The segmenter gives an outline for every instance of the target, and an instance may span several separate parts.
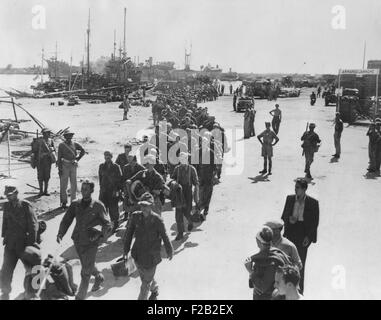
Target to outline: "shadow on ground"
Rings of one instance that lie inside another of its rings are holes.
[[[270,180],[269,181],[268,176],[267,174],[263,175],[262,174],[255,177],[248,177],[248,179],[252,180],[252,183],[265,182],[269,182]]]
[[[55,209],[54,209],[43,213],[38,216],[40,220],[48,221],[56,217],[57,216],[62,214],[65,213],[66,210],[60,207]]]

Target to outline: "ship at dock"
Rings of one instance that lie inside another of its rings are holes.
[[[128,94],[140,88],[142,69],[127,56],[125,39],[126,13],[126,9],[124,9],[124,35],[123,48],[120,44],[119,51],[119,55],[116,54],[116,32],[114,29],[114,49],[110,56],[106,57],[100,57],[96,61],[90,62],[90,9],[89,13],[86,44],[86,62],[84,57],[79,66],[75,66],[65,61],[59,61],[57,57],[57,43],[56,46],[56,53],[54,57],[47,59],[44,56],[44,50],[42,50],[40,73],[41,80],[37,85],[31,86],[33,94],[24,95],[19,92],[14,92],[13,96],[18,97],[50,98],[55,97],[68,97],[74,95],[81,99],[96,99],[104,101],[122,101],[123,95]],[[49,81],[43,81],[43,75],[49,75]]]

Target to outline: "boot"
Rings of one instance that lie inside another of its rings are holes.
[[[44,193],[42,193],[46,196],[50,196],[50,194],[48,192],[48,182],[45,182],[45,184]]]
[[[157,298],[159,294],[158,290],[154,290],[156,291],[152,291],[148,299],[149,300],[157,300]]]
[[[175,241],[179,241],[183,239],[184,238],[183,233],[178,233],[175,239]]]
[[[100,274],[96,276],[94,284],[91,290],[93,292],[94,292],[98,291],[101,287],[101,285],[104,281],[105,280],[103,275],[101,274]]]
[[[39,181],[39,191],[40,189],[38,196],[40,197],[44,194],[43,189],[43,181]]]

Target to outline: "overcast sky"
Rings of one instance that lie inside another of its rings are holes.
[[[367,42],[367,59],[381,59],[381,0],[222,0],[4,0],[0,0],[0,67],[4,67],[9,63],[15,66],[28,66],[40,63],[41,48],[44,47],[48,56],[52,56],[55,50],[55,42],[58,42],[58,58],[69,61],[72,53],[74,64],[78,65],[84,53],[85,34],[89,7],[91,11],[91,60],[103,55],[109,56],[113,50],[113,33],[116,28],[118,42],[123,39],[123,8],[127,6],[127,52],[130,57],[139,56],[141,63],[151,55],[155,61],[174,61],[179,68],[184,68],[184,49],[192,43],[191,68],[197,70],[208,63],[221,66],[227,72],[230,66],[234,71],[243,72],[337,73],[339,68],[362,68],[364,40]],[[35,30],[32,26],[33,13],[32,8],[36,5],[43,5],[46,9],[46,30]],[[342,5],[346,11],[346,28],[338,30],[332,27],[332,20],[337,15],[331,12],[334,5]]]

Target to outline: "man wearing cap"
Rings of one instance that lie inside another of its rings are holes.
[[[185,202],[182,207],[176,207],[175,211],[177,228],[178,233],[175,239],[176,241],[183,239],[184,225],[184,216],[188,221],[188,231],[191,231],[193,228],[193,223],[191,219],[191,214],[193,198],[193,194],[195,197],[196,206],[199,202],[199,181],[198,177],[197,172],[194,166],[188,163],[188,153],[184,152],[180,152],[180,164],[176,166],[171,176],[171,178],[181,185]],[[192,193],[192,186],[195,186],[194,194]]]
[[[250,276],[249,281],[249,287],[254,289],[253,292],[253,300],[270,300],[274,291],[274,286],[276,269],[280,266],[290,265],[290,261],[285,253],[277,248],[272,247],[271,243],[273,236],[271,228],[265,226],[256,234],[256,241],[260,252],[247,258],[244,264]]]
[[[4,194],[8,200],[4,205],[2,228],[2,234],[4,249],[3,263],[0,278],[0,286],[2,294],[0,300],[8,300],[12,288],[11,285],[14,270],[26,247],[34,245],[37,239],[38,226],[37,217],[29,202],[18,199],[18,191],[16,187],[12,186],[6,186]]]
[[[118,204],[119,200],[119,195],[122,188],[122,172],[118,164],[112,162],[112,158],[113,156],[111,152],[105,150],[104,155],[105,163],[100,164],[98,173],[99,179],[100,189],[99,200],[102,201],[108,211],[110,217],[113,224],[113,233],[116,231],[119,225],[119,208]]]
[[[271,175],[272,166],[273,146],[274,146],[278,143],[279,139],[277,136],[270,128],[271,125],[270,122],[265,122],[266,130],[264,131],[259,135],[257,137],[260,142],[262,146],[262,155],[264,159],[264,169],[258,173],[265,174],[267,173],[267,159],[268,161],[269,167],[268,174]],[[276,141],[273,143],[274,139]]]
[[[318,151],[318,149],[320,146],[321,141],[319,137],[314,131],[315,127],[316,127],[314,123],[310,123],[309,126],[309,131],[306,131],[301,138],[303,142],[302,146],[303,150],[303,153],[305,157],[305,168],[306,178],[311,179],[313,179],[310,172],[310,168],[312,163],[314,159],[314,153]]]
[[[144,185],[145,189],[153,195],[154,199],[154,206],[153,210],[158,214],[161,215],[162,203],[161,205],[160,195],[164,188],[164,181],[162,176],[153,168],[156,163],[156,158],[152,155],[148,155],[143,159],[143,163],[146,169],[141,171],[137,173],[127,181],[127,185],[131,186],[132,182],[139,180]]]
[[[81,145],[76,142],[71,141],[74,134],[73,132],[68,131],[64,133],[65,141],[59,144],[58,149],[58,155],[57,164],[59,172],[60,180],[60,194],[61,206],[63,209],[67,208],[67,189],[68,181],[70,178],[70,184],[71,202],[76,201],[77,183],[77,171],[78,161],[85,155],[85,151]],[[77,151],[80,151],[79,155],[77,155]]]
[[[273,220],[265,223],[265,225],[271,228],[273,233],[272,246],[281,250],[287,254],[292,264],[301,270],[303,266],[296,247],[291,241],[281,235],[281,232],[283,228],[284,224],[282,220]]]
[[[279,108],[279,104],[276,104],[274,109],[269,112],[272,117],[273,115],[272,122],[272,127],[275,133],[278,134],[279,130],[280,122],[281,122],[282,114],[281,110]]]
[[[51,169],[52,163],[56,163],[54,143],[52,139],[50,139],[51,130],[43,127],[42,131],[43,137],[32,143],[32,151],[34,159],[36,162],[37,174],[40,192],[39,191],[39,196],[45,195],[49,197],[48,188],[48,184],[50,179]]]
[[[95,276],[95,281],[91,291],[96,291],[100,289],[101,284],[104,282],[104,278],[100,271],[96,268],[96,256],[101,239],[107,239],[112,226],[109,216],[103,203],[97,200],[92,200],[92,194],[94,191],[94,183],[86,179],[81,186],[82,199],[74,201],[71,203],[60,224],[56,242],[60,243],[71,225],[74,219],[76,219],[76,223],[71,237],[82,266],[81,273],[81,282],[76,297],[77,300],[84,300],[87,294],[91,276]]]
[[[317,230],[319,222],[319,202],[315,199],[305,194],[308,187],[307,179],[301,179],[297,179],[295,185],[295,194],[287,196],[285,206],[281,218],[284,222],[284,232],[283,236],[295,244],[299,254],[303,267],[300,271],[301,278],[300,285],[301,291],[303,294],[304,286],[304,274],[306,263],[306,259],[308,248],[311,243],[316,243],[317,239]]]
[[[119,154],[116,159],[115,163],[120,166],[121,170],[123,170],[124,166],[128,164],[129,162],[129,155],[132,149],[132,145],[130,143],[126,143],[124,146],[124,153]]]
[[[340,139],[341,141],[341,136],[343,129],[343,122],[340,118],[340,113],[338,112],[336,112],[335,123],[334,136],[335,154],[334,153],[333,157],[339,159],[341,154],[341,144]]]
[[[154,278],[157,266],[161,261],[161,243],[164,242],[165,249],[169,260],[171,260],[173,255],[173,249],[170,241],[168,237],[164,223],[161,217],[153,212],[152,208],[154,201],[153,196],[147,192],[142,195],[141,200],[137,203],[141,206],[141,211],[137,211],[132,214],[131,220],[129,220],[124,238],[124,254],[126,258],[130,250],[133,237],[135,236],[135,241],[131,251],[131,255],[135,262],[142,282],[139,295],[137,300],[147,300],[149,291],[152,291],[149,300],[156,300],[159,293],[157,284]]]

